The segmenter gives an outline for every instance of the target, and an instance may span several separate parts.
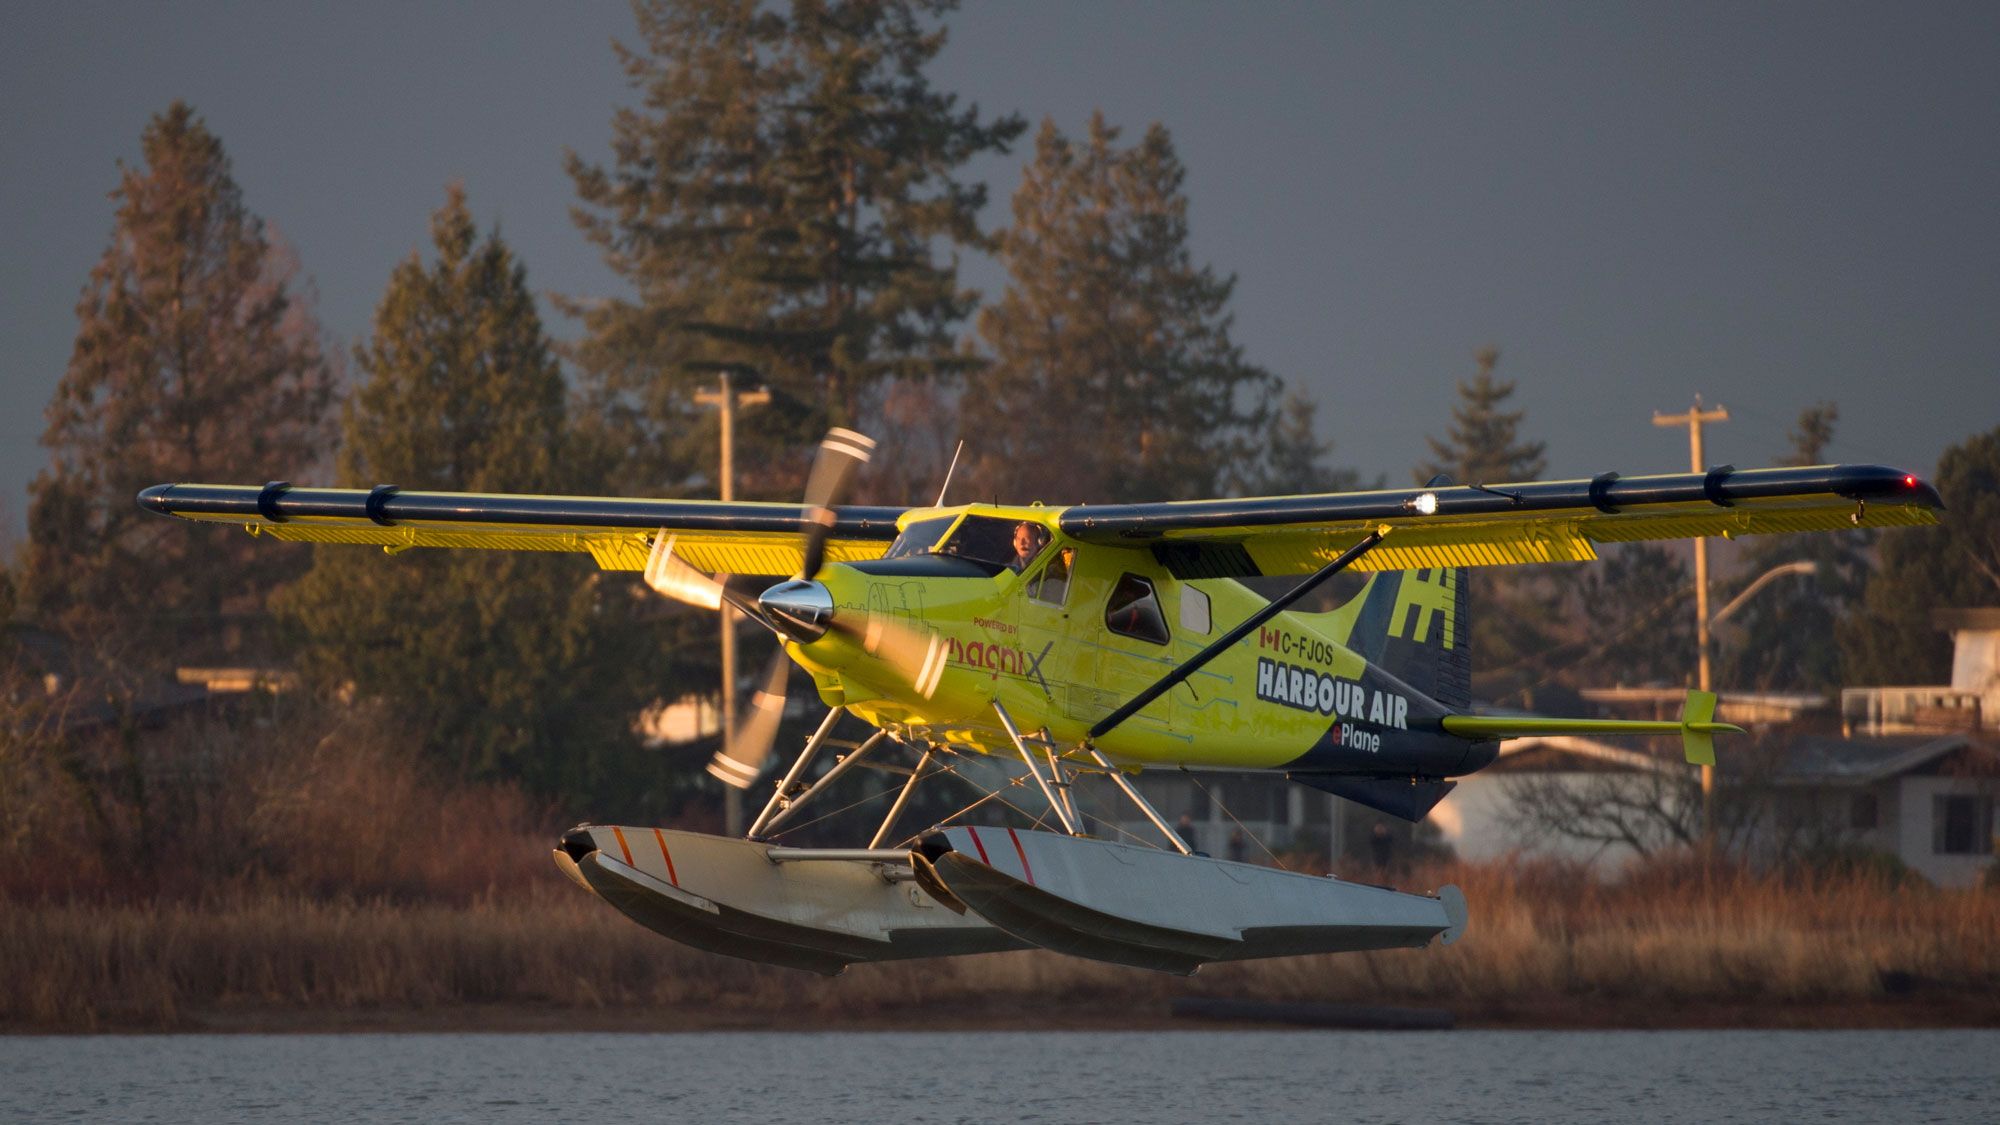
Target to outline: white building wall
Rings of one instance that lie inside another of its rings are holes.
[[[1877,783],[1871,788],[1877,797],[1878,822],[1874,829],[1864,834],[1863,844],[1880,852],[1901,855],[1902,827],[1906,821],[1901,796],[1901,778]],[[1926,834],[1930,831],[1926,822]]]
[[[1996,861],[1991,845],[1984,855],[1956,855],[1935,853],[1935,798],[1940,795],[1955,794],[1977,795],[1983,791],[1978,782],[1966,779],[1937,776],[1914,775],[1901,778],[1897,808],[1897,854],[1907,866],[1939,886],[1966,887],[1979,883]]]
[[[1981,702],[1982,725],[1990,730],[2000,729],[2000,631],[1985,629],[1960,629],[1953,632],[1954,652],[1951,686],[1953,690],[1979,695]]]
[[[1459,784],[1429,815],[1461,859],[1478,862],[1515,854],[1565,859],[1589,864],[1606,874],[1616,872],[1638,858],[1638,853],[1623,844],[1606,845],[1563,838],[1539,838],[1524,830],[1517,807],[1506,792],[1508,775],[1477,774],[1459,779]],[[1568,786],[1583,786],[1599,774],[1577,773],[1545,774]]]

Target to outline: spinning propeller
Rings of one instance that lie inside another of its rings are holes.
[[[779,636],[782,642],[809,644],[832,630],[859,641],[863,651],[892,669],[926,699],[934,692],[945,665],[946,647],[940,635],[888,617],[869,613],[861,621],[835,614],[831,592],[815,579],[825,564],[826,545],[837,524],[837,509],[860,466],[870,459],[876,442],[854,431],[835,427],[821,442],[804,494],[801,527],[802,566],[797,576],[754,595],[732,585],[732,575],[709,575],[672,554],[675,539],[663,530],[655,539],[643,576],[648,586],[670,599],[716,611],[726,602]],[[789,659],[781,643],[731,740],[710,762],[707,772],[735,788],[749,788],[760,772],[777,736],[789,677]]]

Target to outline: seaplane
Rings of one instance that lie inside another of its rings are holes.
[[[1466,571],[1473,567],[1593,561],[1598,543],[1935,524],[1942,502],[1918,476],[1876,465],[1786,467],[1543,482],[1452,484],[1334,494],[1075,506],[961,504],[899,508],[841,503],[875,443],[838,428],[821,443],[801,504],[494,494],[266,485],[160,484],[138,494],[140,507],[168,517],[239,524],[252,534],[284,542],[583,553],[604,570],[638,571],[660,595],[711,610],[733,607],[781,643],[736,738],[717,752],[709,771],[730,786],[771,788],[742,837],[653,826],[581,824],[559,838],[553,859],[576,884],[665,937],[717,953],[832,975],[852,964],[1033,948],[1183,975],[1213,961],[1449,944],[1466,932],[1469,908],[1455,886],[1418,893],[1201,855],[1143,797],[1130,778],[1153,769],[1264,771],[1412,821],[1423,818],[1460,778],[1494,762],[1500,739],[1531,735],[1678,736],[1688,762],[1713,763],[1715,735],[1742,729],[1716,720],[1714,695],[1690,691],[1677,722],[1480,714],[1473,708]],[[850,847],[804,847],[783,839],[848,770],[894,758],[887,814]],[[828,713],[783,770],[769,770],[791,663],[805,670]],[[1149,838],[1100,836],[1076,799],[1082,781],[1136,807]],[[935,824],[902,825],[914,791],[949,780],[973,785],[978,799]],[[1353,597],[1322,613],[1292,607],[1343,570],[1367,577]],[[1243,579],[1296,577],[1277,598],[1261,597]],[[862,742],[832,737],[843,715],[873,728]]]

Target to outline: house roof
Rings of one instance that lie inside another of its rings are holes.
[[[1825,784],[1866,785],[1917,769],[1942,756],[1966,748],[1972,741],[1963,733],[1905,735],[1878,735],[1863,739],[1803,735],[1788,742],[1776,780],[1782,784]]]
[[[2000,630],[2000,607],[1938,609],[1931,612],[1934,627],[1948,631],[1975,631]]]
[[[1973,739],[1964,733],[1888,735],[1859,739],[1801,734],[1762,745],[1778,755],[1778,767],[1772,778],[1781,785],[1867,785],[1920,768],[1940,758],[1973,745]],[[1546,769],[1550,766],[1526,756],[1542,751],[1579,760],[1571,768],[1646,771],[1683,768],[1678,745],[1665,749],[1665,743],[1617,745],[1594,739],[1570,736],[1509,739],[1501,742],[1497,766],[1504,771],[1511,760],[1515,770]],[[1739,774],[1751,758],[1742,754],[1730,754],[1726,744],[1719,758],[1724,774]]]

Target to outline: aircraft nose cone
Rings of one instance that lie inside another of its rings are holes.
[[[784,635],[795,642],[803,644],[816,640],[826,633],[833,615],[833,600],[827,588],[819,582],[808,580],[790,580],[767,589],[758,599],[759,607]]]

